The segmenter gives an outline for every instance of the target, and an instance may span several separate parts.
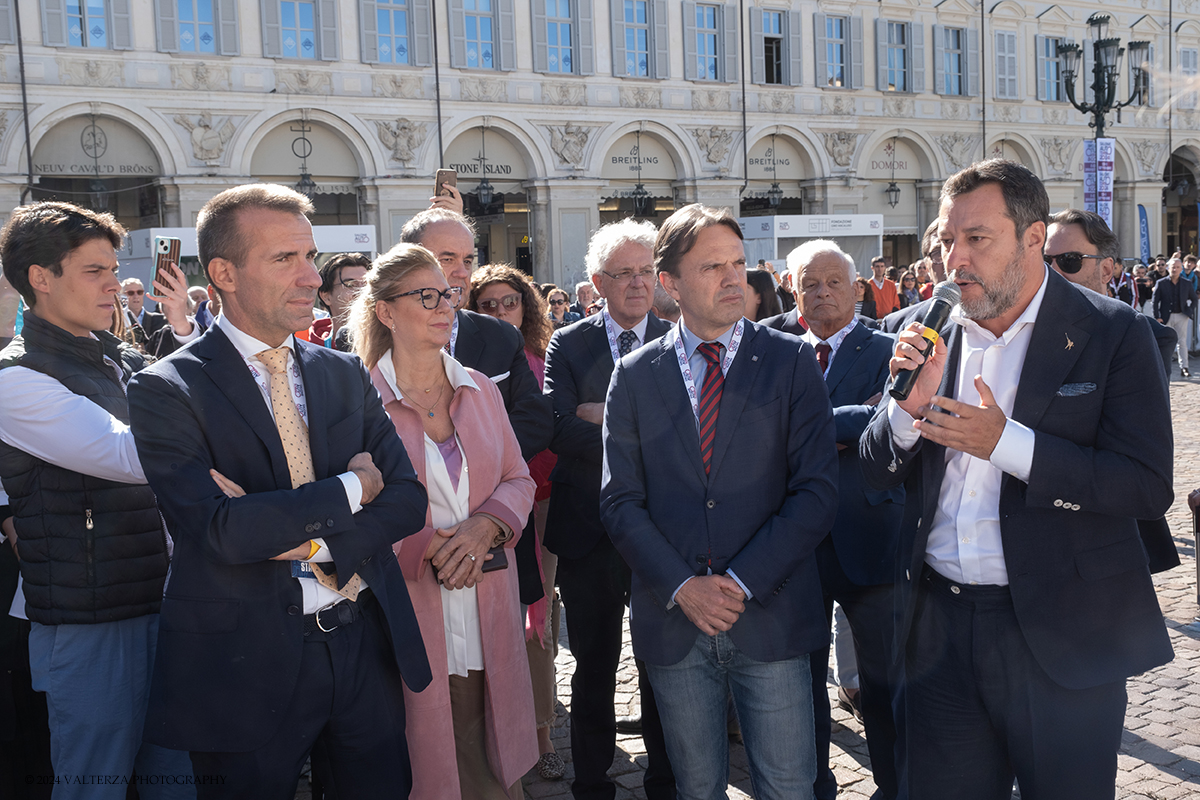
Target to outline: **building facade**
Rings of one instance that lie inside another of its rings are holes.
[[[916,258],[918,235],[935,216],[940,185],[947,176],[981,157],[1003,156],[1023,161],[1046,181],[1054,208],[1083,205],[1082,141],[1092,135],[1088,120],[1067,102],[1055,46],[1064,41],[1086,42],[1094,4],[942,1],[750,0],[735,4],[666,0],[0,0],[0,209],[18,205],[32,173],[32,197],[56,197],[111,210],[130,228],[192,225],[204,201],[228,186],[255,180],[308,184],[320,224],[374,224],[381,249],[396,241],[403,222],[428,205],[438,167],[454,168],[480,230],[480,261],[512,261],[542,280],[569,285],[582,274],[587,237],[601,223],[633,212],[640,193],[644,215],[657,220],[693,200],[731,208],[737,214],[883,214],[885,251],[901,264]],[[1150,42],[1151,88],[1107,129],[1116,142],[1114,223],[1127,256],[1137,255],[1138,205],[1146,209],[1152,250],[1196,249],[1200,108],[1171,75],[1196,75],[1200,12],[1194,0],[1137,0],[1113,11],[1112,36]],[[776,182],[783,196],[776,207],[767,198]],[[885,190],[893,182],[900,190],[893,207]],[[1125,69],[1118,94],[1132,91]],[[19,11],[23,58],[15,46]]]

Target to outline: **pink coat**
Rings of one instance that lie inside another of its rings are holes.
[[[504,787],[516,783],[538,760],[533,699],[520,606],[515,560],[512,550],[532,508],[535,488],[508,419],[500,392],[485,375],[469,370],[480,391],[464,386],[456,390],[449,408],[469,472],[469,506],[472,514],[485,512],[504,521],[516,534],[507,544],[509,567],[487,575],[477,588],[486,677],[485,710],[487,756],[493,772]],[[433,674],[432,684],[418,694],[405,689],[406,732],[414,779],[411,797],[427,800],[460,800],[440,590],[424,553],[434,533],[427,510],[426,527],[393,546],[415,610]],[[395,395],[376,367],[370,374],[423,485],[426,481],[424,434],[420,413]]]

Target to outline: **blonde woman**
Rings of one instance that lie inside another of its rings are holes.
[[[442,351],[450,339],[453,315],[461,290],[449,287],[434,255],[418,245],[400,243],[375,261],[351,310],[350,324],[356,353],[362,358],[430,499],[425,528],[395,546],[426,646],[434,681],[422,693],[405,693],[406,730],[414,778],[412,797],[437,800],[502,800],[521,797],[520,777],[538,761],[532,696],[515,568],[510,554],[533,505],[534,487],[498,390],[486,376],[464,367]],[[509,562],[505,569],[490,569],[502,556]]]

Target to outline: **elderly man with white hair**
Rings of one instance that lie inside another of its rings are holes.
[[[843,607],[852,629],[861,686],[856,694],[841,689],[838,697],[862,711],[878,798],[896,798],[899,780],[895,757],[898,725],[892,711],[897,684],[892,675],[892,575],[904,499],[903,491],[874,492],[862,485],[857,444],[879,401],[889,373],[888,364],[896,340],[861,323],[854,314],[856,269],[852,259],[833,240],[811,240],[794,249],[786,259],[797,307],[793,312],[766,320],[762,324],[799,335],[815,349],[833,407],[839,454],[839,508],[832,530],[815,551],[823,588],[826,614],[831,621],[834,600]],[[814,795],[819,800],[832,800],[837,794],[836,780],[828,765],[831,722],[826,681],[829,647],[811,654],[818,767]]]

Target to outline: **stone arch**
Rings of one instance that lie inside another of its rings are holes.
[[[856,154],[854,162],[859,176],[870,173],[870,160],[875,151],[894,138],[898,143],[902,143],[910,150],[917,161],[921,180],[941,179],[945,177],[941,168],[941,160],[933,143],[928,141],[918,132],[902,128],[888,128],[881,131],[876,131],[869,135]]]
[[[550,172],[542,156],[543,151],[537,136],[511,120],[496,115],[479,115],[460,120],[448,127],[443,126],[443,137],[448,151],[452,143],[468,132],[478,129],[486,129],[489,140],[492,135],[501,136],[522,158],[526,173],[526,179],[535,179],[544,177]],[[426,154],[426,162],[431,173],[438,168],[436,148],[431,146]],[[436,137],[436,131],[431,131],[430,139]]]
[[[746,132],[751,153],[764,140],[769,140],[773,135],[789,144],[801,158],[801,162],[798,166],[805,174],[803,179],[823,177],[826,172],[820,155],[823,151],[812,141],[808,132],[789,125],[764,125]],[[754,179],[754,171],[752,167],[750,179]]]
[[[588,172],[599,177],[604,171],[605,161],[613,147],[625,136],[640,130],[643,137],[650,136],[663,148],[672,159],[676,180],[684,180],[699,174],[697,155],[675,129],[654,122],[646,121],[632,121],[625,124],[606,129],[593,154],[593,160]]]
[[[92,103],[78,102],[55,108],[39,118],[35,110],[30,119],[30,148],[35,151],[48,134],[60,124],[77,117],[87,117],[93,114],[99,119],[111,119],[131,128],[142,138],[153,152],[158,162],[160,177],[178,174],[180,164],[187,164],[180,140],[163,136],[160,131],[170,129],[169,123],[161,117],[149,117],[131,108],[107,103]],[[5,161],[15,160],[17,172],[24,172],[23,162],[25,141],[18,117],[11,126],[17,131],[10,139]]]
[[[989,12],[990,15],[1016,19],[1025,19],[1027,14],[1023,6],[1013,0],[1000,0],[1002,1],[993,5]]]
[[[1037,175],[1046,175],[1046,167],[1041,157],[1041,152],[1024,134],[1006,132],[998,136],[990,136],[986,158],[1001,157],[1018,161],[1028,167]]]
[[[234,160],[237,170],[242,174],[254,174],[251,165],[264,139],[284,125],[297,123],[304,119],[311,123],[320,125],[335,136],[345,147],[356,163],[358,179],[386,171],[386,162],[382,153],[377,152],[371,141],[354,123],[322,109],[312,108],[296,108],[264,117],[255,124],[246,125],[243,130],[248,131]],[[319,167],[310,163],[310,174],[320,174]]]

